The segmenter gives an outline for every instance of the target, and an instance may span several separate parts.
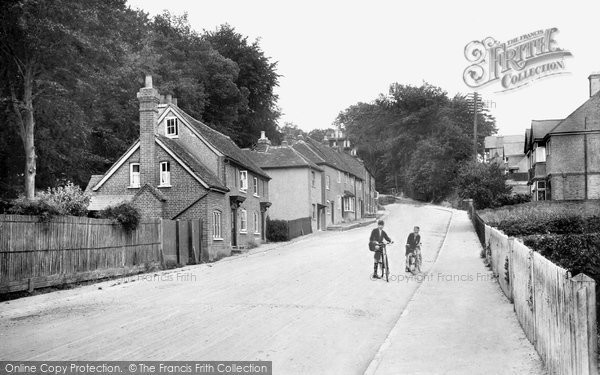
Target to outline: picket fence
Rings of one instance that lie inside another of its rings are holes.
[[[136,230],[128,231],[108,220],[79,217],[57,217],[47,222],[41,222],[37,216],[12,215],[0,215],[0,293],[6,293],[78,282],[137,273],[171,264],[179,264],[198,263],[203,259],[200,247],[201,221],[175,221],[159,219],[143,220]]]
[[[507,236],[500,231],[487,225],[474,210],[470,208],[470,215],[478,233],[485,233],[480,239],[485,250],[485,257],[498,281],[503,292],[514,305],[516,315],[524,332],[544,362],[549,374],[563,374],[594,375],[598,374],[598,360],[595,281],[582,273],[572,278],[569,272],[553,263],[518,240]]]

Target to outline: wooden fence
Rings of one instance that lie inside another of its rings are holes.
[[[311,218],[307,216],[306,218],[302,218],[288,221],[288,240],[304,235],[312,233]]]
[[[37,216],[0,215],[0,293],[5,293],[89,280],[138,273],[151,268],[163,266],[169,263],[187,264],[191,262],[200,262],[201,258],[200,243],[201,225],[200,221],[184,222],[156,219],[142,221],[136,230],[126,231],[109,220],[80,217],[57,217],[48,222],[40,222]]]
[[[486,257],[504,293],[513,303],[518,320],[526,335],[544,362],[550,374],[598,374],[598,361],[595,281],[582,273],[573,277],[564,269],[556,265],[538,253],[527,247],[521,242],[485,224],[472,208],[470,214],[478,233],[485,233],[482,244],[486,250]]]

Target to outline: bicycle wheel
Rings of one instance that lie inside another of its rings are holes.
[[[422,262],[422,257],[420,251],[416,257],[416,261],[415,268],[420,274],[421,270]]]
[[[386,282],[389,282],[389,267],[387,255],[387,251],[384,256],[385,260],[384,266],[385,270],[385,274]]]

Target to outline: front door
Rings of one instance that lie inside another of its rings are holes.
[[[333,224],[335,223],[334,218],[334,203],[332,200],[331,205],[331,223]]]
[[[231,245],[233,246],[237,246],[237,235],[236,237],[237,231],[237,210],[232,208],[231,213]]]

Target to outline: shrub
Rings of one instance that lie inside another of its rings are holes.
[[[53,188],[49,188],[44,192],[37,193],[38,199],[45,201],[50,205],[55,207],[59,211],[61,215],[86,216],[87,214],[87,210],[90,200],[90,196],[83,191],[76,185],[68,181],[66,185]]]
[[[65,186],[61,186],[54,188],[48,188],[46,191],[38,193],[36,197],[31,201],[22,196],[12,201],[12,206],[7,210],[11,213],[15,214],[39,216],[41,221],[48,221],[54,216],[64,216],[68,215],[77,216],[86,216],[90,198],[80,187],[68,182]]]
[[[495,203],[500,197],[505,196],[511,193],[511,187],[506,185],[504,172],[495,164],[486,164],[470,161],[462,164],[454,181],[459,197],[465,199],[470,198],[474,200],[475,209],[482,209],[490,207],[494,207]]]
[[[582,272],[595,279],[597,282],[600,281],[600,233],[589,233],[585,234],[575,234],[559,235],[555,234],[547,235],[539,235],[529,236],[524,238],[524,243],[542,255],[558,265],[570,271],[574,275]]]
[[[392,195],[379,195],[377,202],[378,204],[384,206],[382,205],[392,204],[396,202],[396,197]]]
[[[496,199],[492,204],[492,207],[498,207],[514,205],[519,204],[526,203],[531,201],[531,196],[527,194],[503,194]]]
[[[283,220],[272,220],[267,216],[266,231],[266,236],[269,241],[277,242],[284,241],[289,241],[288,234],[288,225],[287,221]]]
[[[120,224],[125,230],[130,231],[136,229],[140,221],[141,217],[139,212],[132,204],[128,203],[122,203],[116,206],[108,207],[101,211],[100,216],[104,218],[109,219],[116,223]]]
[[[40,221],[45,222],[51,221],[52,217],[61,215],[61,213],[55,206],[48,204],[48,202],[39,199],[29,200],[24,197],[19,197],[12,202],[12,207],[8,211],[12,214],[23,215],[27,215],[38,216]]]
[[[496,223],[491,222],[488,224],[494,226],[503,231],[508,235],[519,237],[540,234],[578,234],[600,232],[600,217],[597,216],[585,217],[570,215],[566,216],[548,217],[543,217],[533,220],[525,218],[506,219]]]

